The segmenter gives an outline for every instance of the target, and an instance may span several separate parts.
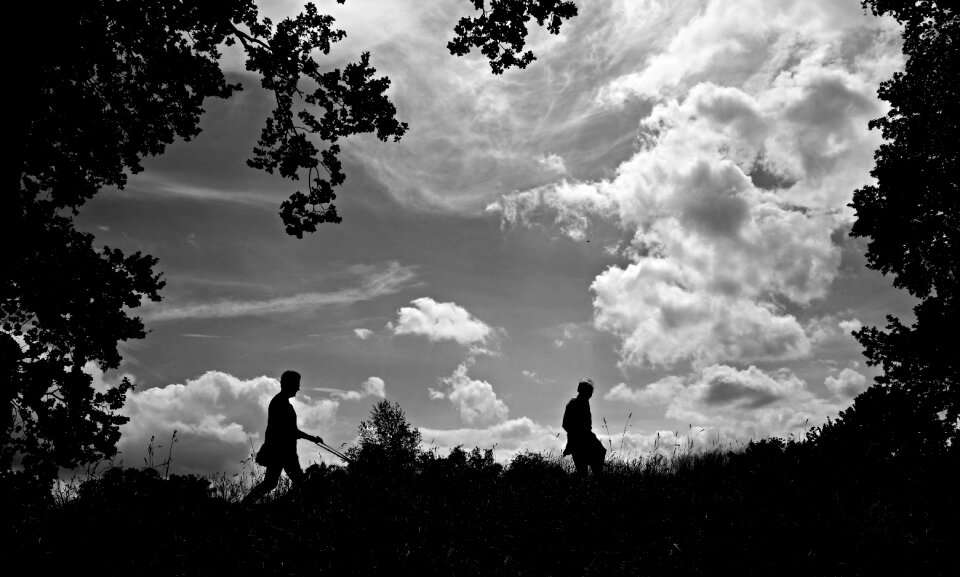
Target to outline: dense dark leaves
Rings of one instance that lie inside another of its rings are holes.
[[[3,286],[0,301],[3,317],[3,330],[0,334],[0,370],[6,382],[5,395],[10,410],[4,415],[4,441],[0,454],[0,468],[10,468],[16,453],[23,455],[22,466],[40,476],[51,476],[59,467],[74,467],[82,463],[113,456],[119,435],[118,427],[128,419],[117,414],[132,383],[126,380],[106,390],[94,391],[91,377],[80,369],[90,360],[107,369],[120,365],[117,342],[145,336],[141,319],[129,316],[126,310],[139,305],[142,297],[158,300],[163,281],[151,271],[157,260],[140,254],[126,255],[115,249],[93,247],[93,236],[75,230],[69,217],[50,215],[44,203],[36,203],[22,213],[22,221],[34,233],[29,241],[15,247],[8,271],[9,283]]]
[[[489,59],[493,74],[501,74],[504,70],[514,66],[522,69],[536,59],[532,51],[523,52],[528,32],[528,24],[532,17],[541,26],[546,25],[549,33],[558,34],[563,21],[578,15],[578,10],[574,2],[562,0],[491,0],[488,9],[486,0],[470,0],[476,10],[481,11],[479,16],[461,18],[454,30],[456,36],[447,45],[451,54],[461,56],[469,53],[472,48],[476,48]]]
[[[369,65],[369,53],[363,53],[359,62],[350,64],[341,69],[322,71],[313,53],[328,54],[332,44],[342,39],[345,33],[332,27],[333,17],[319,14],[313,4],[307,4],[305,12],[293,19],[285,19],[273,30],[270,19],[245,21],[251,34],[238,32],[237,36],[248,52],[247,69],[261,74],[263,88],[275,93],[277,105],[266,123],[249,165],[272,173],[276,170],[285,178],[298,179],[300,171],[306,171],[307,192],[294,192],[282,205],[280,213],[288,233],[299,238],[306,232],[314,232],[319,224],[326,222],[340,223],[341,219],[333,202],[336,196],[333,189],[343,183],[345,178],[339,158],[339,139],[353,134],[374,133],[382,141],[398,141],[407,129],[407,125],[395,119],[396,110],[385,94],[391,82],[385,77],[375,77],[376,70]],[[307,135],[314,135],[328,145],[322,152]],[[302,77],[316,87],[307,92],[301,86]],[[311,107],[296,110],[298,98]],[[313,110],[323,111],[318,119]]]
[[[41,44],[34,59],[29,52],[18,56],[26,80],[19,88],[23,106],[17,117],[24,138],[20,142],[20,184],[27,203],[42,193],[57,207],[78,207],[105,185],[124,186],[127,172],[141,172],[142,157],[159,154],[177,137],[189,139],[199,133],[198,124],[203,101],[207,96],[228,97],[239,86],[227,84],[219,69],[217,45],[224,40],[220,22],[239,18],[243,12],[254,9],[251,1],[210,3],[197,0],[182,2],[152,2],[79,0],[44,15],[44,21],[54,21],[53,30],[44,33],[55,41],[56,52]]]
[[[878,182],[855,191],[852,206],[858,214],[851,234],[870,239],[866,256],[870,267],[893,276],[894,286],[905,289],[921,300],[914,310],[916,319],[912,327],[889,315],[886,330],[866,326],[856,334],[870,363],[883,365],[884,373],[878,380],[881,385],[903,387],[928,411],[944,412],[949,424],[960,418],[960,392],[957,387],[960,363],[953,334],[960,323],[960,216],[960,115],[956,106],[960,99],[960,19],[954,6],[932,1],[865,0],[862,4],[878,15],[890,14],[903,25],[903,51],[907,58],[905,69],[880,85],[879,96],[891,105],[887,116],[870,121],[871,128],[879,128],[887,141],[876,151],[873,175]],[[949,435],[956,438],[955,427]]]
[[[25,48],[16,59],[16,97],[14,173],[18,182],[9,195],[3,195],[4,229],[3,283],[0,294],[3,325],[0,334],[0,364],[8,409],[4,419],[0,466],[7,468],[18,459],[30,474],[50,479],[58,467],[69,467],[113,456],[123,418],[116,414],[132,384],[126,380],[105,391],[95,391],[82,368],[90,361],[107,370],[119,366],[118,342],[145,336],[143,323],[129,312],[145,299],[158,300],[163,284],[152,257],[95,247],[92,235],[76,231],[70,215],[105,186],[124,187],[128,174],[141,171],[143,157],[159,154],[178,137],[188,140],[196,135],[205,97],[228,97],[240,86],[227,83],[219,68],[217,48],[231,31],[231,23],[239,23],[257,13],[251,0],[161,2],[78,0],[50,10],[31,4],[29,21],[45,23],[42,43],[23,33],[16,44]]]

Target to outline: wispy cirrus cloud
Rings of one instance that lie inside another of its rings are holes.
[[[413,268],[393,262],[384,267],[358,269],[363,278],[360,285],[330,292],[306,292],[283,297],[259,300],[240,300],[224,299],[211,302],[145,306],[144,319],[148,321],[167,321],[185,319],[221,318],[276,314],[281,314],[332,306],[343,306],[395,293],[408,285],[415,276]]]
[[[111,188],[104,191],[106,195],[114,197],[147,199],[158,197],[166,199],[178,198],[202,202],[231,203],[274,210],[284,198],[283,193],[271,191],[262,186],[245,188],[239,185],[207,186],[179,179],[156,172],[148,172],[137,175],[131,179],[130,185],[123,189]]]

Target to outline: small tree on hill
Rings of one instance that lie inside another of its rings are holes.
[[[378,466],[405,466],[413,464],[421,452],[421,433],[407,421],[404,413],[398,403],[392,403],[384,399],[378,402],[372,407],[369,421],[362,421],[358,427],[359,443],[347,452],[357,463]]]

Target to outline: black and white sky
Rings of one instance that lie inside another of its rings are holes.
[[[162,302],[138,310],[150,332],[146,339],[123,344],[123,367],[105,375],[90,365],[98,387],[130,374],[138,386],[128,398],[120,450],[125,463],[141,463],[152,434],[163,444],[175,428],[174,472],[233,472],[262,440],[267,405],[285,368],[303,374],[302,391],[295,401],[301,428],[335,445],[352,442],[373,401],[398,401],[429,447],[494,447],[500,459],[524,450],[558,450],[561,412],[582,377],[595,380],[594,429],[603,436],[602,417],[627,457],[649,453],[659,432],[662,444],[729,442],[767,435],[797,435],[844,409],[878,372],[865,363],[851,330],[881,323],[888,312],[909,319],[912,301],[865,265],[863,240],[849,238],[851,192],[868,182],[880,136],[866,122],[887,112],[876,87],[903,66],[898,25],[865,13],[857,0],[577,0],[581,12],[555,37],[537,29],[529,39],[539,59],[526,69],[494,76],[482,56],[452,57],[445,48],[455,22],[471,9],[465,0],[351,0],[319,3],[349,35],[324,62],[338,67],[370,50],[372,65],[391,79],[390,97],[411,129],[399,144],[356,136],[343,143],[347,180],[336,201],[344,221],[298,240],[285,234],[277,211],[298,184],[250,169],[245,164],[272,103],[235,52],[226,52],[222,66],[245,90],[228,101],[208,100],[200,137],[172,145],[122,190],[104,190],[81,211],[77,221],[102,244],[155,255],[167,282]],[[261,2],[261,11],[275,19],[302,10],[298,2]],[[301,442],[302,463],[330,458]]]

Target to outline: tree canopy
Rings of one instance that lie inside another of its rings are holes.
[[[960,99],[960,18],[954,6],[938,1],[865,0],[861,3],[878,15],[889,14],[903,25],[903,49],[906,59],[905,69],[881,84],[878,95],[891,105],[886,116],[870,121],[870,128],[879,128],[886,142],[875,152],[876,165],[871,173],[878,183],[856,190],[851,206],[857,211],[851,235],[870,238],[866,255],[869,267],[893,276],[893,284],[921,300],[914,309],[916,319],[910,327],[889,315],[886,330],[867,326],[856,333],[870,364],[882,366],[884,372],[877,380],[880,385],[902,388],[929,413],[940,413],[946,434],[956,439],[956,423],[960,415],[958,384],[960,359],[953,334],[960,325],[960,202],[960,131],[957,104]]]
[[[144,299],[159,300],[164,283],[153,256],[95,247],[93,235],[76,230],[72,218],[103,186],[125,187],[128,175],[141,172],[144,157],[161,154],[177,138],[189,140],[197,135],[205,98],[230,98],[242,85],[229,82],[220,67],[221,47],[239,44],[246,53],[246,66],[275,97],[276,106],[267,119],[248,165],[293,180],[306,179],[306,186],[283,202],[279,212],[287,232],[299,238],[323,223],[340,222],[334,189],[345,181],[338,141],[353,134],[373,133],[382,141],[399,140],[407,130],[386,94],[390,79],[376,74],[367,52],[342,68],[327,67],[321,60],[346,33],[334,27],[334,19],[308,3],[301,14],[275,24],[261,16],[253,0],[79,0],[50,8],[34,2],[20,16],[39,27],[17,26],[12,45],[21,50],[14,61],[14,171],[17,179],[13,194],[0,196],[5,217],[1,296],[0,374],[6,381],[0,470],[19,462],[34,476],[51,479],[57,469],[113,456],[124,417],[116,414],[132,384],[127,380],[107,390],[95,391],[84,367],[92,361],[105,370],[119,367],[118,342],[145,336],[143,322],[131,313]],[[521,56],[530,18],[557,34],[563,20],[577,13],[571,3],[546,0],[470,0],[481,15],[474,26],[461,23],[451,44],[453,54],[464,55],[474,46],[481,47],[496,74],[512,66],[523,68],[535,57],[528,51]]]
[[[358,427],[359,444],[348,451],[356,465],[375,467],[402,467],[412,465],[421,451],[421,435],[418,429],[411,426],[399,404],[384,399],[375,403],[371,409],[369,421],[362,421]]]

